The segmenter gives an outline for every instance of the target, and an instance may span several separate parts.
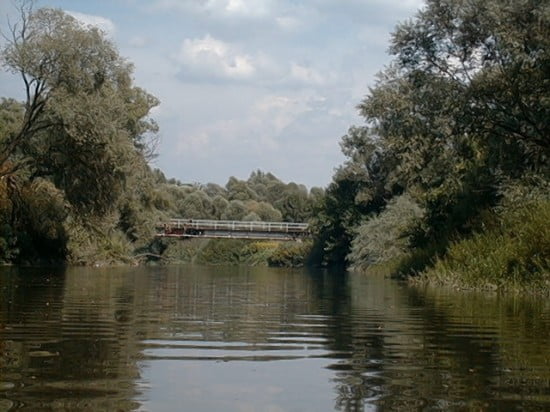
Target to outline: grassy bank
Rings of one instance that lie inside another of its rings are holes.
[[[452,243],[445,254],[436,260],[432,267],[426,270],[413,281],[438,285],[446,285],[462,289],[477,289],[519,291],[550,294],[550,200],[539,200],[507,211],[488,220],[487,224],[483,230],[467,238]]]
[[[297,242],[256,241],[229,239],[191,239],[186,241],[176,240],[167,240],[166,249],[163,254],[163,258],[172,263],[224,264],[238,265],[261,266],[298,267],[305,264],[311,248],[310,242]]]

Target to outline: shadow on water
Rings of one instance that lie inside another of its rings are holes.
[[[135,392],[133,379],[138,375],[135,363],[124,354],[129,337],[117,332],[116,303],[113,298],[112,305],[106,305],[106,294],[100,294],[94,299],[85,291],[90,289],[89,283],[105,284],[105,275],[79,270],[77,289],[73,286],[74,273],[64,268],[10,268],[1,274],[0,281],[2,300],[0,315],[0,371],[2,391],[0,409],[50,410],[109,410],[114,406],[122,410],[134,409],[138,403],[132,401]]]
[[[533,298],[503,297],[415,288],[380,276],[371,277],[323,270],[228,267],[176,266],[172,267],[91,269],[0,268],[0,409],[125,410],[311,410],[512,409],[516,408],[543,409],[550,404],[549,302]]]
[[[338,370],[335,380],[338,392],[337,407],[344,410],[363,410],[367,403],[385,410],[446,409],[503,410],[525,409],[542,410],[550,406],[550,351],[547,345],[550,331],[550,303],[542,299],[512,296],[488,296],[483,294],[412,288],[405,284],[357,276],[351,277],[352,301],[352,339],[351,358],[331,366]]]

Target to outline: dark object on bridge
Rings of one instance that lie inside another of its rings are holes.
[[[309,225],[305,223],[279,222],[237,221],[209,220],[185,219],[172,219],[168,222],[161,224],[158,228],[161,232],[156,235],[160,237],[189,238],[220,238],[243,239],[284,240],[297,240],[309,236]]]

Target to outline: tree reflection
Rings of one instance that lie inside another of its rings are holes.
[[[504,409],[520,407],[540,408],[548,400],[550,373],[548,350],[550,307],[545,300],[495,297],[417,289],[380,277],[368,277],[318,271],[182,266],[178,267],[98,269],[80,268],[57,271],[46,269],[4,270],[0,280],[0,393],[3,397],[0,408],[127,410],[138,408],[148,397],[143,368],[162,362],[171,365],[224,362],[303,362],[304,368],[296,379],[306,380],[320,371],[307,369],[308,359],[318,359],[330,372],[334,406],[337,410],[390,409],[485,409],[488,404]],[[289,388],[281,381],[266,382],[282,400]]]
[[[383,409],[396,410],[428,408],[441,409],[453,408],[484,409],[491,405],[506,409],[520,407],[540,407],[547,402],[550,374],[547,344],[548,338],[548,304],[544,305],[540,299],[525,299],[518,305],[517,298],[501,298],[459,293],[436,293],[432,291],[415,289],[386,280],[350,276],[352,293],[351,336],[352,342],[351,357],[333,366],[337,371],[335,383],[338,394],[335,408],[343,410],[363,410],[367,403]],[[511,302],[522,308],[519,314],[509,309]],[[513,378],[514,375],[538,376],[530,380]],[[524,329],[541,333],[536,339]]]

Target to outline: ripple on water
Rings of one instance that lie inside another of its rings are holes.
[[[427,409],[487,409],[486,404],[502,410],[542,409],[549,404],[550,354],[547,347],[550,336],[550,309],[547,302],[482,298],[461,294],[432,295],[383,278],[355,277],[339,273],[334,275],[256,269],[180,267],[115,269],[91,272],[80,268],[53,283],[22,276],[14,280],[0,275],[0,305],[0,326],[0,411],[20,407],[29,410],[129,410],[140,408],[147,410],[260,410],[268,404],[274,410],[355,410],[365,408],[394,410]]]

